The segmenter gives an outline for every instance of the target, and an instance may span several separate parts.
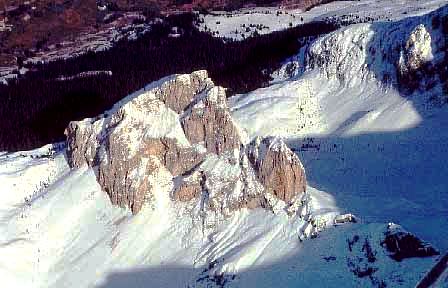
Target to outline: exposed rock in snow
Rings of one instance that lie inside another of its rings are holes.
[[[64,132],[67,137],[67,145],[70,149],[67,149],[68,162],[71,167],[76,167],[78,168],[84,165],[84,163],[88,163],[89,165],[93,165],[97,150],[96,132],[100,127],[100,123],[96,121],[96,127],[93,125],[86,125],[82,122],[71,122],[67,128]]]
[[[431,36],[423,24],[420,24],[412,31],[400,56],[400,64],[401,72],[404,73],[407,71],[413,71],[419,69],[424,63],[429,61],[433,58],[431,46]]]
[[[291,206],[296,196],[306,192],[306,182],[304,169],[298,157],[279,139],[267,139],[257,142],[255,146],[250,146],[249,155],[246,154],[245,135],[234,123],[227,105],[225,91],[223,87],[215,87],[205,71],[198,71],[188,75],[178,75],[166,78],[150,85],[141,93],[129,96],[103,115],[96,118],[70,123],[66,131],[67,139],[67,153],[71,167],[78,168],[86,164],[92,167],[97,167],[97,179],[103,189],[109,196],[113,204],[130,208],[134,214],[140,211],[144,202],[154,193],[148,177],[162,165],[172,174],[173,199],[181,201],[200,200],[204,209],[210,209],[226,214],[239,208],[274,207],[279,200],[285,205]]]
[[[126,146],[121,142],[112,140],[109,146],[109,150],[105,148],[107,154],[106,161],[101,161],[98,170],[98,179],[100,184],[109,195],[113,204],[117,205],[130,207],[135,214],[139,211],[147,194],[153,192],[147,181],[148,174],[161,165],[168,169],[173,175],[179,175],[186,172],[202,161],[204,156],[190,147],[186,148],[179,146],[175,139],[167,138],[150,138],[141,143],[140,150],[136,155],[129,159],[126,153]]]
[[[334,220],[334,223],[335,225],[347,223],[351,222],[352,223],[356,223],[357,221],[356,217],[352,214],[348,213],[348,214],[337,215]]]
[[[207,95],[204,99],[200,99],[191,109],[187,115],[182,120],[182,125],[187,138],[192,144],[203,143],[208,152],[220,155],[225,151],[230,151],[234,149],[238,149],[241,144],[240,134],[232,119],[227,106],[225,90],[221,87],[214,87]]]
[[[186,179],[182,179],[181,183],[174,192],[174,199],[180,201],[186,202],[191,200],[200,196],[204,188],[204,177],[203,173],[199,172],[195,173]]]
[[[257,177],[262,184],[269,189],[272,194],[289,204],[297,194],[305,193],[306,189],[306,185],[305,172],[297,155],[292,152],[286,145],[277,138],[266,138],[262,140],[259,136],[253,142],[248,152],[250,161],[254,167]]]
[[[443,250],[447,248],[446,216],[446,146],[439,144],[448,142],[446,106],[424,111],[426,93],[402,96],[395,85],[400,53],[415,28],[422,23],[431,36],[433,63],[439,63],[445,54],[441,29],[431,25],[432,14],[391,23],[353,25],[339,30],[314,42],[307,56],[316,57],[313,69],[303,71],[273,85],[229,100],[232,114],[229,118],[221,87],[215,87],[203,72],[165,78],[128,97],[99,117],[71,123],[67,129],[68,159],[71,167],[93,166],[69,170],[63,151],[47,152],[48,148],[32,152],[0,153],[1,200],[0,205],[0,276],[5,285],[12,287],[186,287],[399,287],[413,287],[435,263],[436,257],[414,257],[397,262],[390,256],[431,255],[433,251],[424,243],[397,226],[385,224],[393,219]],[[299,161],[279,139],[254,136],[283,135],[307,166],[308,182],[331,191],[332,195],[309,186],[303,194]],[[125,209],[113,209],[104,188],[114,190],[108,194],[116,203],[140,212],[133,216]],[[297,190],[277,186],[277,178],[297,183]],[[184,123],[187,118],[198,131],[188,137]],[[355,219],[346,211],[353,211],[359,217],[357,223],[341,226],[337,224]],[[206,113],[217,116],[193,117],[192,113]],[[238,127],[247,128],[249,141]],[[213,127],[213,131],[200,130],[201,125]],[[221,138],[228,133],[236,135],[233,139]],[[448,6],[435,13],[446,15]],[[446,270],[439,280],[446,284]],[[384,81],[386,75],[391,75],[391,82]],[[291,171],[279,176],[279,170]],[[183,103],[171,102],[182,98]],[[240,209],[264,207],[269,209]]]
[[[414,235],[406,231],[399,225],[389,223],[387,230],[385,233],[385,237],[382,243],[385,247],[391,254],[390,255],[394,260],[400,261],[405,258],[418,257],[427,257],[441,254],[429,244],[423,241]]]
[[[162,83],[159,87],[152,88],[153,91],[157,98],[164,102],[166,106],[177,113],[182,113],[191,104],[194,97],[214,85],[212,81],[208,77],[206,71],[202,70],[200,71],[196,71],[188,75],[182,75],[168,79]]]
[[[398,78],[402,87],[412,91],[421,86],[423,79],[429,76],[429,78],[433,78],[434,71],[429,71],[431,66],[437,63],[431,63],[434,58],[432,50],[433,44],[431,35],[423,24],[420,24],[411,32],[404,46],[401,51],[397,69],[398,71]],[[437,45],[443,44],[441,42]]]

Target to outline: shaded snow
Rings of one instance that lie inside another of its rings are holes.
[[[434,62],[443,55],[443,36],[439,30],[432,28],[431,21],[435,14],[447,15],[447,6],[429,15],[404,19],[398,22],[351,25],[318,39],[305,50],[306,67],[301,67],[296,75],[286,80],[276,80],[272,86],[243,95],[234,96],[229,101],[233,116],[238,124],[246,128],[251,136],[281,135],[288,138],[287,142],[299,155],[307,171],[307,178],[311,185],[332,193],[340,206],[369,222],[398,222],[443,250],[448,248],[447,235],[444,229],[448,224],[446,181],[447,170],[446,161],[448,135],[445,131],[447,107],[436,100],[445,97],[437,84],[432,90],[419,90],[411,95],[403,95],[398,90],[395,76],[400,54],[393,52],[404,46],[416,28],[423,25],[430,34]],[[306,101],[310,105],[299,105]],[[299,118],[300,114],[308,117]]]

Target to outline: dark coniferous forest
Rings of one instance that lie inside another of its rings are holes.
[[[269,74],[280,66],[281,62],[298,51],[302,42],[298,39],[329,32],[337,28],[331,24],[319,22],[306,24],[283,31],[250,38],[240,41],[223,40],[197,30],[193,24],[196,20],[194,15],[184,14],[170,17],[161,24],[154,25],[149,33],[134,41],[121,41],[109,50],[96,53],[90,53],[74,58],[56,61],[46,64],[30,67],[36,72],[30,72],[22,79],[15,80],[7,85],[0,85],[0,151],[14,151],[32,149],[46,144],[64,140],[63,132],[69,121],[94,116],[101,113],[123,97],[153,81],[174,73],[188,73],[200,69],[207,69],[214,82],[229,89],[229,94],[247,92],[266,85],[270,79]],[[59,81],[55,79],[63,75],[68,76],[87,71],[99,70],[112,71],[112,75],[102,75]],[[173,26],[181,27],[183,35],[177,38],[168,36]]]

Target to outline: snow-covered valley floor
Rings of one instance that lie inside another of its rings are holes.
[[[446,0],[421,0],[417,1],[401,0],[363,0],[361,1],[333,1],[327,4],[319,5],[307,11],[303,11],[299,9],[289,9],[273,7],[263,7],[247,8],[230,12],[218,11],[205,15],[200,15],[201,20],[198,26],[200,30],[211,32],[215,37],[224,37],[239,40],[252,36],[256,30],[258,34],[265,34],[284,29],[294,26],[315,21],[337,21],[341,22],[348,21],[362,22],[383,21],[394,21],[413,16],[422,15],[441,7],[446,4]]]

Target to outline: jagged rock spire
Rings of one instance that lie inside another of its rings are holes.
[[[190,74],[176,75],[165,78],[151,84],[143,90],[127,97],[118,103],[110,110],[98,117],[70,123],[65,132],[67,139],[67,153],[70,166],[76,168],[86,165],[97,168],[97,180],[114,205],[130,208],[133,213],[138,213],[153,191],[154,171],[161,168],[168,170],[172,177],[172,200],[177,201],[193,201],[206,194],[206,208],[226,212],[241,208],[270,207],[273,201],[283,201],[288,208],[297,196],[306,192],[306,182],[304,169],[299,159],[280,139],[270,138],[263,139],[259,138],[247,144],[244,134],[234,122],[227,106],[225,88],[215,86],[205,71],[197,71]]]

